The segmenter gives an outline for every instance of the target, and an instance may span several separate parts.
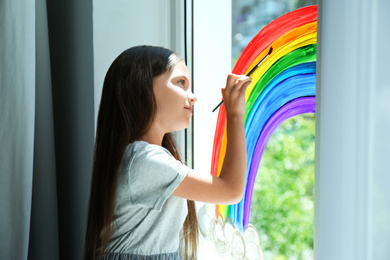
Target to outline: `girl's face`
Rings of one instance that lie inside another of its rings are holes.
[[[193,106],[197,99],[191,91],[191,84],[188,70],[184,62],[181,61],[170,70],[155,78],[153,87],[157,105],[156,122],[156,127],[165,133],[167,133],[180,130],[188,127],[193,111]]]

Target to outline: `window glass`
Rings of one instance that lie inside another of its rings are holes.
[[[272,135],[263,154],[255,184],[252,201],[250,217],[250,223],[257,228],[260,238],[260,245],[265,260],[300,259],[313,259],[314,221],[314,166],[315,114],[303,114],[289,119],[280,126]],[[273,20],[289,12],[305,6],[317,4],[317,0],[232,0],[232,69],[244,48],[261,29]]]

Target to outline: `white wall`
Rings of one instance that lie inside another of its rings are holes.
[[[96,118],[100,101],[102,87],[105,75],[109,67],[113,61],[122,51],[133,46],[140,45],[154,45],[172,48],[171,39],[171,4],[175,1],[165,0],[147,0],[139,1],[117,0],[108,1],[98,0],[93,0],[93,25],[94,59],[94,74],[95,96],[95,118]]]
[[[319,12],[318,82],[317,91],[316,138],[315,223],[315,259],[338,259],[342,260],[389,259],[390,251],[390,227],[388,220],[390,213],[390,184],[389,155],[390,139],[388,134],[390,127],[390,115],[388,107],[388,101],[390,97],[390,81],[388,61],[390,56],[388,47],[390,22],[390,2],[386,0],[328,0],[320,1]]]

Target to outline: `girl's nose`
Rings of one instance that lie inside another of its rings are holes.
[[[190,101],[192,105],[197,101],[197,97],[191,92],[188,98],[189,98],[189,102]]]

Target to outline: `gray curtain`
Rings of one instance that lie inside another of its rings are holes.
[[[35,4],[31,1],[16,0],[8,1],[0,0],[0,62],[0,145],[1,149],[0,166],[0,259],[26,259],[29,241],[32,184],[33,176],[32,170],[33,162],[34,128],[35,94]]]
[[[64,0],[0,0],[0,157],[0,259],[81,259],[84,242],[94,142],[94,108],[92,22],[92,1]]]

